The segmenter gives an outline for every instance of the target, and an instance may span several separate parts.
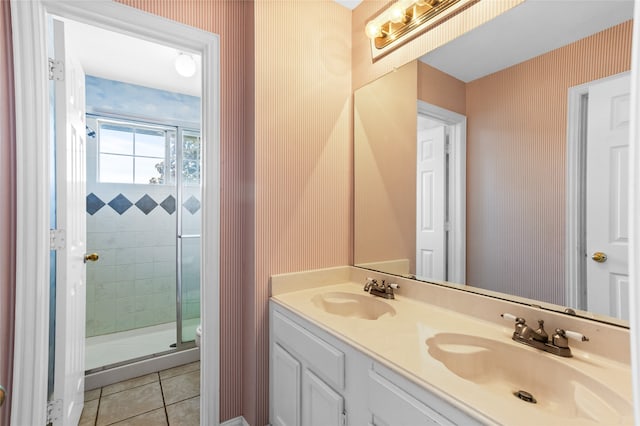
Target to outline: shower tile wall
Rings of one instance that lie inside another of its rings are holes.
[[[175,321],[176,317],[175,303],[176,297],[176,213],[171,214],[159,205],[146,214],[135,204],[146,195],[159,204],[170,196],[175,196],[175,187],[155,185],[108,184],[94,183],[87,185],[89,192],[106,204],[93,214],[87,213],[87,252],[97,252],[100,256],[99,262],[87,264],[87,337]],[[131,205],[122,214],[108,203],[120,195],[126,198]]]
[[[181,207],[183,216],[183,234],[199,234],[200,216],[201,212],[199,186],[185,187],[181,206],[177,205],[176,185],[103,183],[97,181],[97,144],[94,136],[87,139],[87,251],[100,253],[100,261],[87,264],[87,288],[86,333],[87,337],[111,333],[176,321],[176,210]],[[149,121],[190,123],[192,127],[199,127],[199,98],[93,77],[87,75],[87,112],[99,115],[110,114],[137,117]],[[198,318],[200,313],[199,270],[199,238],[183,240],[182,273],[183,319]],[[87,121],[89,134],[96,129],[96,121],[88,116]]]

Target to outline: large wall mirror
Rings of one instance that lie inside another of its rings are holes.
[[[628,325],[627,213],[629,104],[633,1],[551,1],[527,0],[495,19],[357,90],[354,105],[355,216],[354,265],[362,267],[539,305],[563,311],[572,308],[578,315],[623,325]]]

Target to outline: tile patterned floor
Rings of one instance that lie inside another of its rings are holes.
[[[117,383],[98,389],[85,392],[85,403],[79,426],[104,426],[108,425],[129,426],[199,426],[199,419],[200,399],[199,395],[200,383],[200,362],[195,362]]]

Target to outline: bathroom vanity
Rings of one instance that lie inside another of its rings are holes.
[[[275,425],[320,425],[515,424],[633,424],[628,330],[538,308],[352,267],[342,267],[275,276],[271,278],[272,297],[270,303],[270,422]],[[569,341],[573,357],[561,357],[511,340],[516,323],[501,318],[502,312],[523,318],[533,327],[541,319],[550,332],[559,327],[589,336],[589,341]],[[363,291],[367,278],[399,284],[393,300],[378,297]]]

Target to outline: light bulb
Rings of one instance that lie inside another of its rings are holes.
[[[390,21],[394,23],[398,23],[402,22],[405,18],[406,15],[405,10],[400,2],[396,2],[398,3],[393,4],[389,10]]]
[[[381,26],[377,21],[373,20],[368,23],[367,24],[365,28],[366,35],[371,39],[373,39],[380,36],[381,34]]]
[[[184,53],[180,53],[175,61],[175,67],[177,72],[182,76],[186,77],[190,77],[194,75],[196,71],[196,65],[195,61],[192,56]]]

